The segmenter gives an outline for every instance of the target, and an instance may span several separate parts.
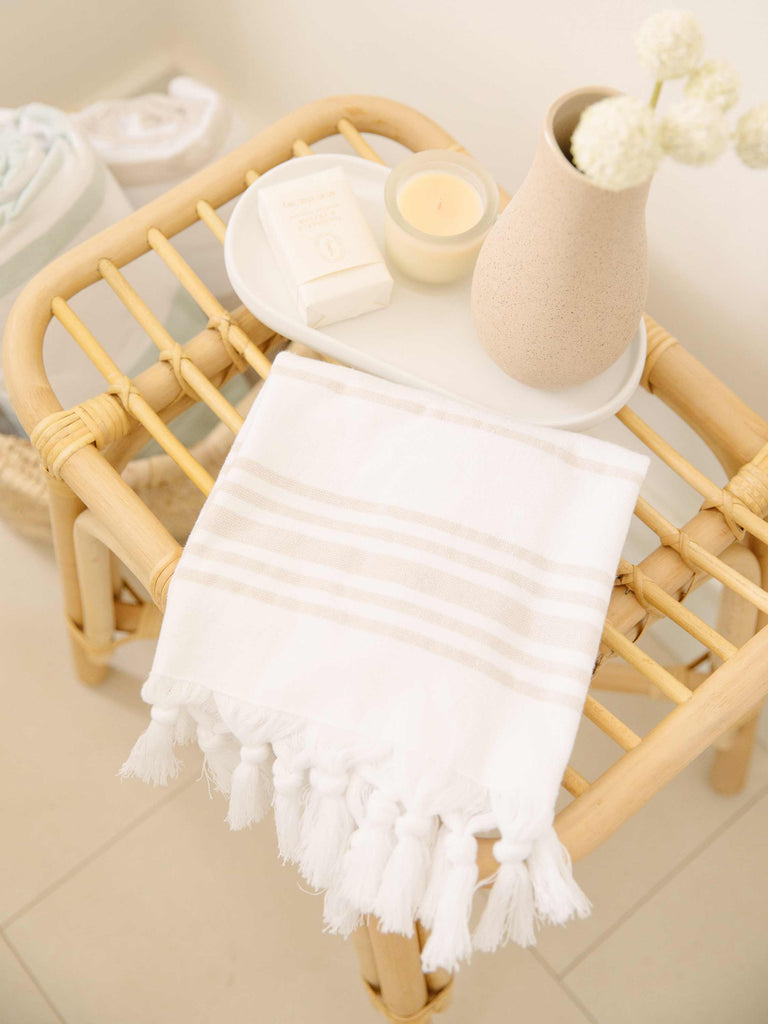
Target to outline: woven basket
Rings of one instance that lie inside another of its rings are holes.
[[[44,472],[37,452],[27,439],[13,435],[0,435],[0,518],[21,534],[36,540],[51,541],[51,531],[48,507],[48,495]]]

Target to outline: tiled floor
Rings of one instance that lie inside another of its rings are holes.
[[[319,900],[303,892],[294,873],[279,866],[269,824],[242,835],[227,831],[221,799],[210,800],[193,761],[170,791],[119,782],[114,773],[145,719],[137,691],[152,652],[146,643],[122,651],[118,670],[97,690],[87,690],[72,677],[51,552],[19,540],[0,526],[0,640],[4,725],[0,757],[2,836],[0,843],[0,1024],[353,1024],[377,1020],[358,982],[351,948],[321,932]],[[460,975],[446,1024],[650,1024],[764,1024],[768,1017],[768,754],[759,748],[748,788],[737,798],[720,798],[706,785],[707,755],[690,767],[612,840],[577,867],[577,875],[596,905],[589,921],[542,933],[536,952],[508,949],[493,956],[479,956]],[[591,727],[579,736],[576,765],[594,776],[611,753],[604,738]],[[611,702],[639,732],[647,731],[664,706],[628,696]]]

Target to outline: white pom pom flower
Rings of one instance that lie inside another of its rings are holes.
[[[748,110],[738,121],[735,132],[735,148],[738,155],[747,166],[756,169],[768,169],[768,103],[763,103]]]
[[[650,108],[639,100],[625,96],[615,96],[598,101],[583,112],[571,139],[571,152],[575,165],[600,187],[612,191],[620,191],[640,184],[648,180],[656,170],[662,155],[655,126]]]
[[[690,98],[702,99],[715,104],[724,112],[732,108],[739,101],[741,85],[740,77],[736,69],[727,61],[720,59],[712,59],[705,62],[691,73],[685,87],[685,94]]]
[[[700,62],[704,52],[705,38],[698,21],[692,11],[666,10],[649,16],[635,35],[635,45],[639,60],[657,81],[683,77],[695,69]]]
[[[701,165],[711,163],[723,153],[729,143],[730,131],[727,120],[717,105],[701,99],[685,99],[670,108],[659,124],[658,136],[663,151],[678,161],[686,164]]]

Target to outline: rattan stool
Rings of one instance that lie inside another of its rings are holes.
[[[461,148],[442,128],[410,108],[380,98],[352,96],[313,103],[286,117],[219,162],[50,265],[27,286],[8,319],[4,343],[5,370],[14,406],[42,459],[50,491],[52,522],[66,615],[79,676],[89,684],[101,681],[116,645],[157,633],[170,581],[181,552],[180,544],[121,473],[150,435],[168,452],[151,470],[172,479],[185,475],[203,496],[211,489],[217,459],[202,461],[178,441],[166,424],[196,401],[204,401],[223,423],[215,445],[218,462],[244,418],[218,391],[226,380],[250,366],[263,378],[270,370],[270,356],[285,343],[243,308],[225,310],[168,239],[199,219],[223,242],[226,227],[216,210],[276,163],[308,153],[311,143],[340,133],[363,158],[380,160],[361,131],[392,138],[412,149]],[[712,482],[630,408],[619,410],[618,419],[704,501],[700,511],[679,529],[641,496],[634,511],[659,542],[639,564],[621,562],[608,614],[593,687],[659,694],[673,706],[659,725],[642,738],[589,694],[583,714],[616,742],[617,760],[592,782],[570,766],[561,783],[572,799],[556,818],[559,834],[576,861],[602,843],[706,747],[717,744],[711,782],[722,792],[735,792],[744,784],[760,705],[768,686],[768,425],[658,325],[647,317],[649,348],[642,384],[689,424],[716,454],[730,479],[724,489]],[[376,1006],[393,1021],[424,1021],[447,1004],[452,979],[444,972],[423,976],[418,958],[424,933],[408,938],[380,933],[373,919],[354,935],[363,977]],[[103,278],[159,347],[159,361],[132,381],[115,365],[69,304],[71,297]],[[174,342],[120,270],[151,249],[209,317],[209,327],[182,347]],[[43,337],[53,314],[107,379],[108,391],[64,412],[47,382],[42,359]],[[701,645],[702,655],[689,665],[662,667],[634,643],[648,624],[666,617]],[[711,577],[725,585],[717,628],[707,624],[682,603],[689,592]],[[495,869],[489,839],[480,844],[480,876],[487,879]],[[123,565],[142,586],[125,583]]]

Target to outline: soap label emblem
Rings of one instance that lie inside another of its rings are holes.
[[[345,248],[342,240],[339,236],[332,234],[325,234],[318,237],[315,241],[316,247],[319,254],[326,262],[334,263],[344,258]]]

